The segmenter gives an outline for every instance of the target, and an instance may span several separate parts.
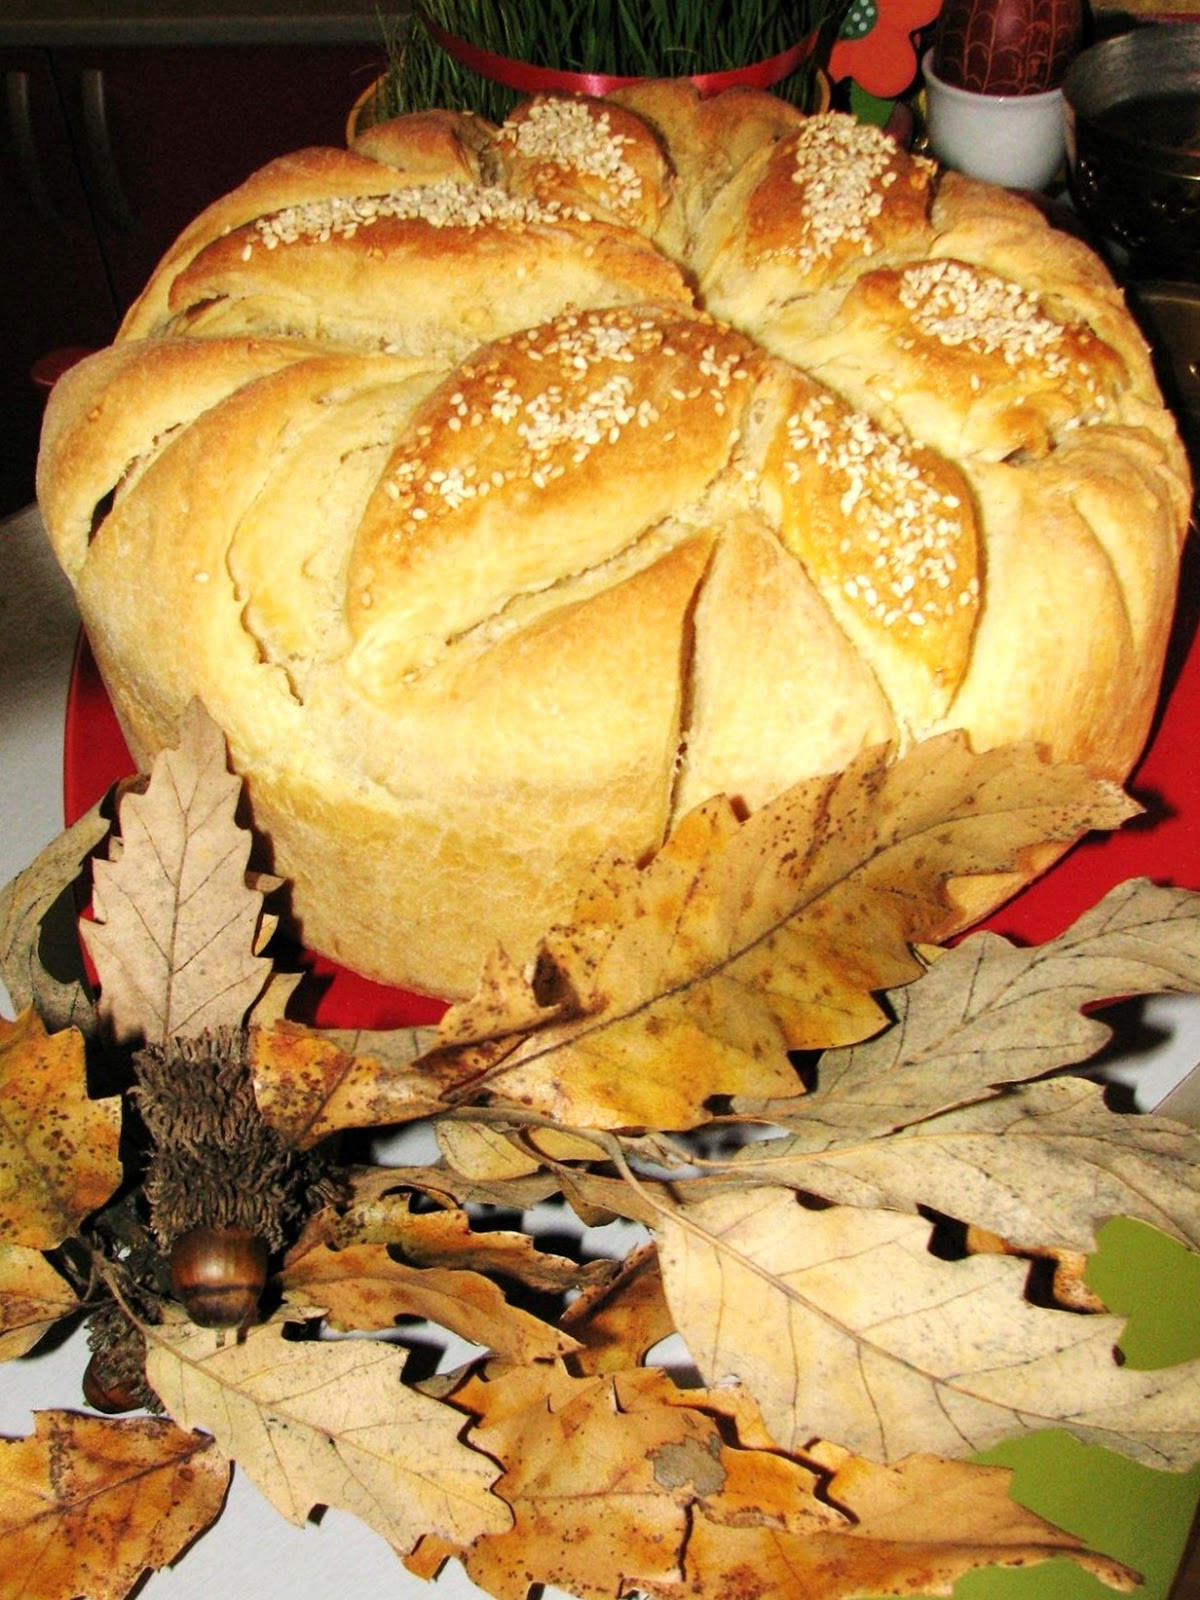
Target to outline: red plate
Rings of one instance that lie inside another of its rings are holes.
[[[1181,580],[1181,603],[1167,663],[1161,706],[1148,749],[1129,786],[1146,813],[1114,834],[1092,836],[984,924],[1019,941],[1037,943],[1057,935],[1116,884],[1142,875],[1164,884],[1200,889],[1200,808],[1197,804],[1196,740],[1200,729],[1200,645],[1196,628],[1200,599],[1200,563],[1194,541],[1189,540]],[[101,798],[111,784],[135,770],[86,641],[81,637],[69,685],[65,728],[64,795],[66,817],[69,824]],[[373,983],[322,957],[303,952],[300,959],[314,980],[315,1008],[309,1020],[326,1027],[392,1028],[436,1021],[445,1007],[438,1001]]]

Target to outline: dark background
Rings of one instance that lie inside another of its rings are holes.
[[[0,356],[0,516],[32,501],[37,442],[48,379],[75,350],[105,346],[166,248],[197,213],[273,157],[311,144],[343,144],[346,117],[357,95],[384,66],[386,5],[373,0],[189,0],[6,0],[0,20],[0,60],[4,89],[0,131],[0,305],[4,306]]]

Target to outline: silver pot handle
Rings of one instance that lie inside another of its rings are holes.
[[[14,69],[5,72],[5,96],[6,114],[20,181],[39,220],[51,232],[62,234],[68,230],[68,219],[55,204],[43,168],[34,134],[30,95],[30,80],[28,72]]]
[[[102,212],[110,226],[124,232],[131,231],[135,225],[135,219],[124,194],[109,132],[104,78],[102,68],[88,68],[81,71],[80,84],[87,156]]]

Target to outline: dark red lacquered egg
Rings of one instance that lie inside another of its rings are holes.
[[[992,95],[1025,95],[1057,88],[1080,45],[1083,27],[1083,0],[944,0],[935,28],[932,62],[933,72],[942,81],[964,89]]]

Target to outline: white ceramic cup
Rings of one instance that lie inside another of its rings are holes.
[[[934,75],[931,50],[925,53],[921,68],[925,85],[928,139],[934,154],[945,164],[970,176],[1012,188],[1040,191],[1052,181],[1062,166],[1065,148],[1065,120],[1061,88],[1025,95],[988,95],[950,85]]]

